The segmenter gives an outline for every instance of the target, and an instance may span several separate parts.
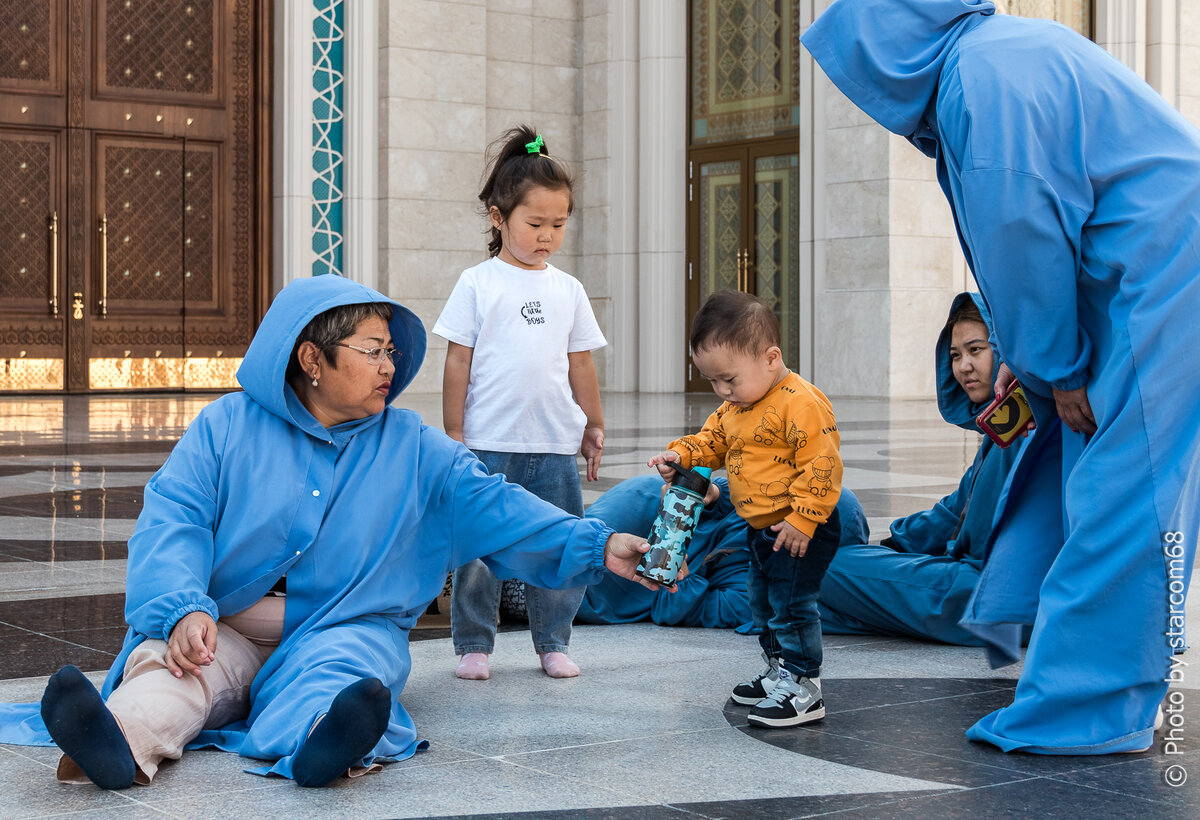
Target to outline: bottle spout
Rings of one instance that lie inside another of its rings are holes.
[[[698,476],[707,480],[711,478],[712,469],[704,466],[697,466],[690,469],[682,467],[678,462],[672,461],[665,461],[664,465],[674,470],[677,474],[687,476]]]
[[[664,463],[675,470],[676,474],[671,481],[672,485],[678,485],[682,483],[702,495],[707,491],[711,478],[712,469],[704,466],[697,466],[690,469],[683,468],[678,462],[668,461]]]

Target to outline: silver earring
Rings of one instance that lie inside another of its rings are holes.
[[[311,381],[311,383],[314,388],[318,387],[318,379],[314,376]]]

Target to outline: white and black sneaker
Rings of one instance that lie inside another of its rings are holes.
[[[778,728],[795,726],[823,719],[826,715],[819,678],[811,679],[806,677],[794,678],[786,668],[780,667],[778,671],[778,681],[770,693],[750,710],[746,720],[752,725],[768,728]]]
[[[780,659],[776,657],[770,657],[763,651],[762,656],[768,665],[758,676],[736,686],[731,694],[731,698],[734,703],[753,706],[763,700],[774,688],[779,679]]]

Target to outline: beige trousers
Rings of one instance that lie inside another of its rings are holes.
[[[186,674],[177,680],[165,666],[166,641],[149,639],[132,651],[125,664],[122,683],[110,694],[107,704],[125,736],[139,770],[135,782],[149,784],[164,759],[180,759],[184,746],[204,729],[219,727],[247,716],[250,709],[249,693],[253,680],[282,637],[285,598],[267,596],[243,612],[219,619],[217,642],[213,663],[197,675]],[[65,755],[59,764],[58,779],[70,782],[89,782],[76,765]]]

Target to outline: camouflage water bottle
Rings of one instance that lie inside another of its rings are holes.
[[[681,566],[684,562],[691,539],[704,507],[704,498],[709,488],[711,469],[706,467],[696,467],[688,471],[672,461],[666,463],[677,470],[663,498],[648,541],[650,548],[644,555],[636,571],[643,578],[665,586],[674,584]]]

